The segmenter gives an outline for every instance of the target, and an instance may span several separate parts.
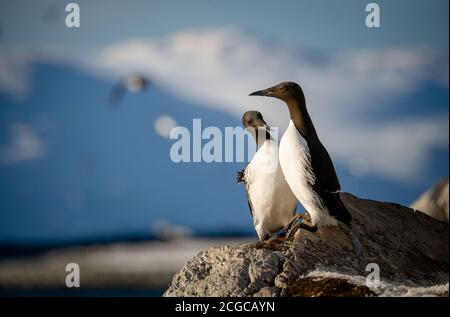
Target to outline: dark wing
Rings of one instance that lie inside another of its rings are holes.
[[[254,216],[252,203],[251,201],[248,192],[248,185],[245,181],[245,168],[244,170],[238,171],[237,174],[237,183],[243,183],[245,184],[245,188],[246,196],[249,208],[250,213],[253,220],[253,214]]]
[[[334,216],[337,220],[351,227],[352,216],[351,215],[340,198],[340,193],[333,193],[326,191],[316,191],[329,211],[330,215]]]
[[[236,179],[238,184],[241,183],[245,183],[245,169],[241,170],[237,172],[237,177]]]
[[[109,97],[109,105],[114,106],[118,105],[122,99],[126,91],[126,89],[123,82],[121,80],[120,82],[116,84],[113,88]]]
[[[253,215],[254,215],[252,203],[248,194],[248,190],[246,186],[246,195],[249,208],[250,213],[252,217],[253,220]]]
[[[341,187],[337,176],[331,159],[327,151],[318,139],[316,142],[308,142],[308,146],[310,151],[311,159],[311,163],[314,174],[316,176],[315,187],[321,190],[331,192],[339,192]]]
[[[311,163],[314,175],[316,176],[316,180],[313,186],[314,189],[321,198],[328,210],[330,215],[334,216],[337,220],[350,226],[351,224],[352,217],[340,198],[340,184],[331,159],[325,147],[317,140],[319,142],[313,142],[314,145],[310,147]]]

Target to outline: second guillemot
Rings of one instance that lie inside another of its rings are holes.
[[[271,138],[268,127],[260,112],[256,111],[247,111],[243,116],[242,121],[243,125],[252,135],[255,139],[258,149],[251,161],[244,170],[238,173],[238,182],[243,182],[245,186],[249,208],[253,219],[255,229],[261,241],[269,239],[273,234],[281,229],[288,230],[295,221],[295,215],[297,200],[286,181],[279,164],[278,155],[278,145],[276,141]]]
[[[311,119],[307,111],[305,99],[302,89],[298,84],[291,82],[284,82],[267,89],[254,92],[249,96],[264,96],[278,98],[287,104],[291,119],[289,125],[281,139],[279,149],[279,155],[280,165],[286,180],[295,196],[310,215],[312,224],[315,228],[328,225],[337,225],[338,221],[350,225],[352,217],[340,199],[340,185],[331,159],[327,151],[320,141]]]

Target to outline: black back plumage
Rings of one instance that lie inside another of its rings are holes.
[[[342,202],[339,194],[341,187],[332,161],[327,151],[318,138],[313,141],[309,141],[307,137],[304,136],[308,144],[311,158],[311,164],[315,178],[315,182],[312,186],[314,190],[321,198],[329,213],[339,221],[347,225],[351,225],[352,216]]]

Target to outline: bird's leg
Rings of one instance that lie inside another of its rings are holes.
[[[302,222],[297,222],[289,229],[286,235],[286,238],[290,238],[294,236],[295,232],[300,228],[304,229],[308,231],[313,232],[317,231],[317,227],[316,226],[308,225]]]
[[[294,225],[294,223],[296,223],[298,219],[302,218],[302,214],[297,214],[295,215],[294,216],[290,221],[284,228],[284,230],[288,231],[290,227]]]
[[[303,219],[304,223],[305,222],[311,223],[311,219],[309,214],[306,212],[302,214],[296,214],[290,221],[283,229],[284,231],[288,231],[297,221],[299,219]]]
[[[303,217],[302,216],[301,214],[297,214],[295,215],[294,215],[287,225],[278,233],[277,237],[286,237],[288,232],[289,232],[290,227],[294,225],[293,224],[299,219]]]
[[[289,238],[292,237],[299,228],[301,228],[307,230],[311,232],[315,232],[317,229],[317,227],[312,225],[310,215],[306,213],[304,214],[298,214],[294,216],[288,224],[284,228],[281,234],[281,235],[287,237],[285,238]],[[303,220],[302,222],[298,222],[298,218]]]

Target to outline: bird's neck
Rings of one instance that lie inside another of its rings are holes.
[[[290,113],[290,117],[296,128],[299,132],[304,138],[317,136],[314,126],[306,108],[305,98],[302,92],[296,96],[286,102]]]
[[[259,148],[265,144],[267,140],[268,141],[273,139],[272,138],[269,132],[269,131],[266,130],[265,132],[262,131],[260,132],[265,134],[263,138],[262,134],[260,137],[259,135],[259,131],[260,130],[256,129],[256,135],[254,135],[255,141],[257,145],[258,149]]]

